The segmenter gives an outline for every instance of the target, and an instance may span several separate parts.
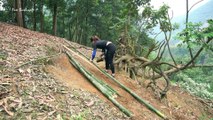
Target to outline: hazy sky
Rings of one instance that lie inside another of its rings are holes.
[[[186,0],[151,0],[151,5],[153,5],[156,9],[163,5],[163,3],[164,3],[170,6],[170,11],[169,13],[171,14],[173,10],[173,16],[175,17],[177,16],[186,14]],[[189,8],[194,4],[198,2],[198,1],[202,1],[201,2],[194,6],[192,9],[193,10],[200,6],[205,4],[207,2],[211,0],[188,0],[189,2]]]

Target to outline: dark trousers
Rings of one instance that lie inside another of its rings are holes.
[[[109,67],[114,75],[115,72],[115,68],[114,67],[113,60],[116,49],[115,45],[111,43],[111,45],[110,43],[107,47],[107,52],[105,54],[105,67],[108,71]]]

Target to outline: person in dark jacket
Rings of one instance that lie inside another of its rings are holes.
[[[107,73],[109,69],[111,70],[113,78],[115,75],[115,70],[113,62],[113,60],[116,49],[115,45],[111,42],[110,41],[102,40],[97,36],[92,36],[90,39],[92,43],[93,50],[91,60],[92,62],[96,55],[97,48],[102,49],[102,54],[100,55],[105,57],[105,66]]]

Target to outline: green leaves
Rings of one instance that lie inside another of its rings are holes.
[[[204,75],[206,74],[202,72],[201,68],[197,69],[191,69],[184,72],[179,73],[173,78],[175,79],[179,82],[180,86],[188,91],[193,94],[197,96],[201,97],[205,99],[212,99],[213,97],[213,92],[212,94],[213,88],[213,82],[209,81],[212,77],[212,75]]]
[[[147,24],[146,28],[149,29],[150,29],[157,26],[158,25],[160,25],[160,29],[164,32],[171,31],[172,29],[172,27],[169,19],[170,19],[168,15],[168,11],[169,7],[168,6],[164,4],[165,5],[161,6],[159,10],[152,9],[154,8],[150,6],[146,6],[143,12],[142,11],[142,15],[146,20],[147,18]]]
[[[197,46],[202,46],[207,49],[212,49],[211,45],[207,45],[206,43],[206,39],[212,39],[213,37],[213,24],[212,20],[208,20],[207,23],[208,21],[208,27],[207,25],[204,29],[203,26],[205,26],[201,23],[194,23],[190,22],[187,24],[187,28],[182,31],[182,32],[178,34],[178,39],[182,40],[183,43],[187,43],[188,47],[191,46],[189,47],[195,48]]]

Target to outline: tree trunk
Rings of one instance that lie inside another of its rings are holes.
[[[14,15],[13,8],[14,10],[14,5],[10,5],[10,11],[8,12],[8,16],[10,16],[11,20],[10,18],[10,23],[13,23],[14,21]]]
[[[33,30],[36,31],[36,0],[34,0],[33,3],[33,9],[34,7],[33,14]]]
[[[39,0],[41,1],[40,6],[40,32],[44,32],[44,21],[43,8],[43,3],[44,5],[43,1],[44,2],[43,0]]]
[[[78,38],[79,30],[77,29],[79,29],[78,25],[79,27],[78,22],[78,16],[76,17],[75,30],[75,34],[74,41],[78,43],[79,43]]]
[[[16,15],[17,13],[17,19],[16,17],[17,21],[17,25],[23,27],[24,24],[23,23],[22,8],[21,7],[21,0],[17,0],[16,4],[17,8],[17,10]]]
[[[25,20],[25,12],[24,11],[26,4],[25,0],[21,0],[21,4],[22,12],[21,10],[22,14],[23,26],[25,28],[27,28]]]
[[[69,29],[68,27],[69,33],[69,40],[72,41],[71,28],[71,23],[69,21]]]
[[[57,33],[57,3],[54,3],[54,8],[53,21],[53,35],[56,35]]]
[[[188,18],[189,10],[188,5],[189,7],[188,2],[188,0],[186,0],[186,19],[185,23],[186,21],[186,25],[185,29],[188,29]],[[186,33],[186,39],[189,51],[191,59],[193,58],[193,56],[191,47],[188,42],[189,40],[188,30]],[[194,61],[192,61],[192,64],[194,64]]]
[[[63,21],[62,25],[63,23],[62,28],[63,33],[62,34],[64,39],[65,37],[65,27],[66,29],[65,22],[65,18],[63,16]]]

